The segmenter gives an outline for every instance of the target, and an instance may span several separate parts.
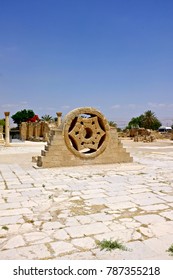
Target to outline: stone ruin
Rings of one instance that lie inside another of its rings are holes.
[[[151,130],[143,128],[131,128],[129,131],[129,137],[133,138],[134,142],[153,142],[156,138],[154,134],[153,134]]]
[[[62,114],[61,112],[57,112],[57,121],[45,121],[27,122],[22,122],[20,125],[20,139],[24,141],[26,140],[31,141],[48,141],[49,139],[49,134],[50,134],[52,130],[56,130],[57,126],[59,126],[61,122],[61,118]]]
[[[108,122],[102,113],[91,107],[84,107],[75,109],[67,114],[61,125],[51,131],[51,135],[47,145],[46,145],[44,150],[41,151],[41,156],[38,156],[37,161],[37,166],[45,168],[53,167],[76,166],[83,165],[106,164],[129,162],[133,160],[123,147],[118,137],[116,128],[110,128]]]
[[[162,133],[158,131],[149,129],[141,128],[132,128],[128,131],[127,136],[134,140],[134,142],[145,142],[149,143],[150,142],[157,141],[157,139],[168,139],[173,140],[173,131],[164,133]]]
[[[47,124],[49,123],[42,121],[38,121],[40,122],[22,122],[20,126],[20,136],[21,140],[26,141],[24,140],[35,141],[48,141],[49,137],[50,128],[50,124]]]
[[[4,144],[5,143],[3,135],[3,127],[4,126],[0,125],[0,144]]]

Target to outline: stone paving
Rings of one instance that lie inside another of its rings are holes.
[[[8,148],[0,146],[0,259],[103,259],[173,259],[167,250],[173,243],[173,144],[170,140],[151,143],[136,143],[129,140],[124,140],[124,145],[134,158],[134,163],[62,168],[40,169],[27,159],[40,154],[43,143],[32,144],[28,142],[20,144],[13,144]],[[99,249],[98,242],[104,240],[119,240],[127,247],[127,251],[116,250],[108,251]]]

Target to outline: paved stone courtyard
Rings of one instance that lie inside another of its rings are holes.
[[[134,163],[77,167],[69,168],[57,168],[45,169],[33,168],[34,164],[31,160],[32,156],[39,155],[45,143],[34,143],[30,142],[12,143],[11,147],[0,146],[0,259],[118,259],[173,259],[167,250],[173,243],[173,143],[169,140],[146,143],[136,143],[130,140],[122,140],[124,145],[134,158]],[[111,251],[101,250],[96,241],[109,240],[119,240],[127,247],[128,251],[115,250]]]

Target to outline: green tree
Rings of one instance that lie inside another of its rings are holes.
[[[0,119],[0,126],[1,124],[4,128],[5,124],[5,119]]]
[[[144,115],[142,122],[143,127],[147,129],[151,129],[156,130],[161,126],[161,123],[155,115],[155,113],[150,110],[149,110],[145,112]]]
[[[45,115],[41,117],[41,120],[45,121],[49,121],[48,122],[53,120],[53,117],[49,115]]]
[[[133,128],[137,128],[142,127],[143,117],[143,115],[141,115],[137,117],[133,117],[128,124],[127,128],[129,129]]]
[[[20,122],[25,122],[29,119],[35,116],[35,112],[34,114],[33,110],[29,110],[31,109],[27,110],[25,109],[17,112],[13,115],[10,117],[12,118],[14,123],[16,123],[18,126],[22,123]]]
[[[137,117],[133,117],[128,124],[127,128],[129,129],[134,128],[142,128],[157,130],[161,125],[161,123],[155,115],[155,113],[150,110],[148,110],[143,114]]]

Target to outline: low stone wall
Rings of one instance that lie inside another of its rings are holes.
[[[130,137],[141,136],[147,136],[151,135],[151,130],[143,128],[133,128],[129,130],[129,135]]]

